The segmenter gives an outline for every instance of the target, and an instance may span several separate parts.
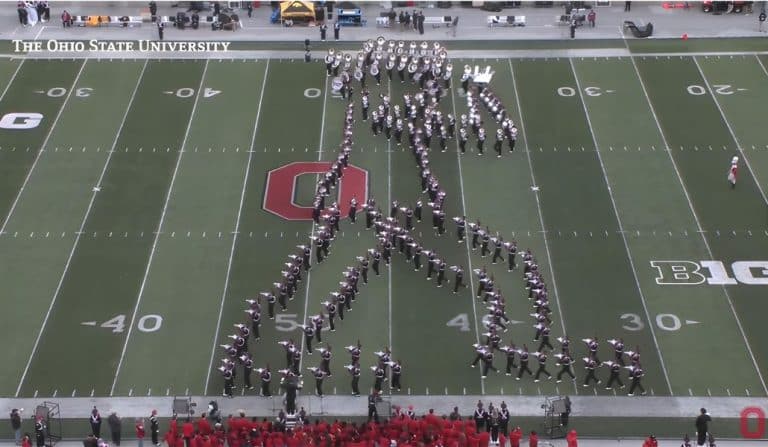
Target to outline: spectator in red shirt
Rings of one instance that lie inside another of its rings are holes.
[[[529,447],[538,447],[538,436],[536,432],[537,431],[531,431],[529,437]]]
[[[568,447],[578,447],[577,435],[576,431],[572,429],[567,435],[566,438]]]
[[[510,434],[510,446],[513,447],[519,447],[522,437],[522,431],[520,427],[519,426],[514,428]]]
[[[136,421],[135,428],[137,441],[138,443],[138,447],[143,447],[143,441],[145,436],[145,432],[144,423],[142,418],[137,418]]]
[[[185,447],[192,447],[192,438],[194,435],[195,430],[194,425],[188,417],[182,427],[182,432],[185,443]]]
[[[202,413],[200,418],[196,421],[197,423],[197,431],[202,435],[211,435],[212,431],[210,424],[206,417],[206,413]]]

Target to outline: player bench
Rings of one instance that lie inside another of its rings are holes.
[[[526,25],[526,16],[487,16],[487,23],[489,27],[495,27],[499,26],[504,27],[508,26],[517,27],[521,27]]]
[[[453,24],[453,20],[451,16],[424,16],[424,25],[430,25],[434,28],[437,28],[443,26],[449,27]]]
[[[142,22],[142,17],[138,16],[118,16],[96,15],[90,16],[74,16],[72,23],[74,26],[85,27],[128,27],[141,26]]]

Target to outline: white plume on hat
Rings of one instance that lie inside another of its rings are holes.
[[[738,164],[739,160],[739,157],[738,156],[734,156],[732,159],[732,164]]]

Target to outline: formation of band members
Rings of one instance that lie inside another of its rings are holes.
[[[379,94],[381,102],[370,115],[372,132],[400,145],[407,120],[408,141],[420,173],[422,193],[428,194],[433,226],[438,236],[445,234],[445,212],[442,208],[447,194],[428,165],[432,135],[438,132],[441,151],[447,151],[447,140],[456,137],[456,120],[451,114],[443,115],[439,108],[440,100],[451,86],[451,66],[444,48],[435,43],[431,51],[425,42],[418,51],[414,42],[404,54],[403,45],[379,40],[366,42],[358,57],[353,76],[361,85],[361,113],[363,122],[369,120],[370,94],[365,86],[367,70],[380,85],[379,61],[386,57],[386,71],[391,82],[396,62],[400,81],[405,82],[404,63],[408,69],[408,80],[421,88],[420,93],[403,95],[403,107],[392,105],[389,95]],[[225,380],[224,396],[232,396],[236,364],[243,365],[244,387],[253,389],[250,378],[254,364],[248,349],[248,335],[259,339],[262,299],[266,301],[269,319],[274,319],[276,303],[284,312],[296,293],[302,270],[311,269],[311,245],[315,245],[315,261],[321,263],[330,253],[330,245],[340,228],[341,208],[335,201],[326,208],[326,201],[348,165],[353,143],[354,108],[352,101],[347,105],[340,153],[328,172],[320,176],[314,200],[312,217],[317,227],[310,244],[297,246],[298,251],[290,256],[281,281],[273,283],[274,289],[248,301],[251,326],[236,323],[237,333],[230,336],[233,342],[221,346],[227,354],[220,368]],[[312,341],[321,344],[326,313],[331,331],[335,331],[335,316],[342,320],[357,296],[359,278],[367,285],[369,265],[378,277],[382,260],[389,266],[395,247],[416,270],[422,270],[422,257],[426,258],[427,280],[435,275],[437,287],[443,287],[448,263],[433,250],[426,250],[410,233],[416,221],[421,223],[423,203],[417,199],[413,207],[392,201],[387,218],[371,197],[361,207],[353,197],[346,210],[350,223],[356,223],[358,207],[365,211],[367,229],[375,228],[378,244],[357,260],[359,265],[346,268],[340,290],[330,294],[319,314],[312,316],[301,326],[308,355],[313,354]],[[530,354],[526,344],[519,349],[512,343],[502,346],[499,332],[507,330],[504,298],[485,268],[477,270],[479,284],[477,296],[490,306],[485,345],[474,345],[477,355],[472,367],[482,360],[484,377],[493,369],[494,351],[501,351],[507,356],[506,374],[518,367],[517,380],[525,373],[534,375],[528,366],[529,355],[536,357],[540,365],[533,379],[538,382],[542,374],[552,377],[546,368],[549,350],[555,350],[550,341],[551,314],[545,282],[532,255],[528,249],[522,256],[528,298],[533,302],[536,334],[533,341],[541,343],[537,351]],[[458,146],[463,154],[470,129],[476,138],[478,154],[483,155],[484,133],[480,102],[500,127],[497,131],[496,153],[501,156],[501,141],[507,138],[509,151],[513,151],[518,131],[503,105],[484,82],[476,82],[468,65],[462,76],[462,90],[466,93],[468,113],[461,116]],[[468,224],[465,217],[456,217],[458,242],[465,241],[467,224],[472,232],[472,249],[480,248],[482,257],[490,255],[493,242],[493,264],[505,260],[502,251],[506,253],[509,273],[516,269],[517,244],[482,228],[479,222]],[[615,383],[624,388],[620,375],[625,360],[622,340],[611,340],[617,360],[601,363],[597,357],[597,338],[585,339],[589,353],[584,359],[587,376],[583,385],[600,384],[594,370],[602,365],[610,367],[609,390]],[[386,347],[376,353],[379,362],[370,367],[374,376],[374,391],[379,394],[391,371],[390,389],[400,390],[402,363],[393,360],[390,349]],[[351,56],[336,54],[331,50],[326,60],[328,75],[337,75],[342,62],[345,67],[333,84],[347,100],[352,100]],[[280,370],[281,382],[301,377],[301,348],[292,339],[279,342],[286,350],[286,368]],[[315,393],[323,396],[322,381],[331,375],[332,346],[317,348],[321,355],[320,365],[308,368],[315,379]],[[352,359],[345,368],[350,375],[352,395],[359,396],[360,354],[362,347],[359,343],[347,347]],[[565,335],[558,338],[562,352],[554,356],[561,367],[558,382],[565,373],[575,380],[569,338]],[[643,375],[638,350],[625,352],[630,358],[631,396],[637,387],[645,394],[640,381]],[[256,369],[261,380],[261,395],[270,396],[272,375],[270,366]],[[454,265],[454,294],[465,286],[463,266]]]

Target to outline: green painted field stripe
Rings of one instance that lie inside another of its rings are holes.
[[[195,95],[195,99],[192,107],[176,161],[167,190],[164,202],[157,226],[142,279],[139,288],[135,304],[128,328],[128,332],[126,336],[115,372],[114,379],[110,391],[110,395],[114,394],[128,346],[129,345],[134,326],[137,324],[137,316],[147,283],[157,249],[158,243],[163,230],[168,208],[184,155],[188,148],[187,144],[190,132],[203,91],[203,86],[211,59],[207,59],[205,63]]]
[[[0,215],[4,216],[3,223],[0,227],[0,233],[3,232],[34,167],[41,154],[40,150],[48,139],[71,91],[71,87],[84,66],[85,62],[36,62],[24,63],[17,75],[0,103],[0,116],[10,113],[37,113],[44,115],[38,125],[31,129],[0,129],[0,189]],[[52,86],[56,89],[53,96],[48,95]]]
[[[579,97],[588,125],[603,177],[606,183],[609,196],[613,210],[621,235],[623,243],[632,274],[643,309],[649,322],[651,319],[644,294],[632,254],[624,228],[623,222],[619,213],[601,153],[590,115],[585,102],[583,90],[574,65],[573,59],[569,60],[576,87],[579,93]],[[658,341],[655,330],[653,325],[649,325],[649,331],[653,340],[655,348],[658,352],[659,361],[669,393],[673,393],[669,377],[664,360],[664,356]]]
[[[623,336],[628,346],[640,345],[644,353],[643,364],[647,374],[643,384],[657,394],[668,393],[661,366],[655,354],[647,354],[654,344],[650,333],[631,333],[622,328],[624,322],[620,318],[624,313],[643,313],[622,238],[617,234],[618,224],[591,136],[581,100],[558,93],[566,86],[577,86],[568,60],[513,61],[521,105],[526,114],[526,134],[539,186],[544,219],[547,225],[553,267],[557,275],[560,303],[569,321],[569,335],[573,341],[573,356],[579,360],[585,351],[581,338],[597,337],[602,343],[601,360],[612,357],[612,350],[604,340]],[[590,155],[581,154],[581,147]],[[589,262],[582,260],[587,255]]]
[[[257,298],[259,291],[272,290],[272,283],[282,279],[281,272],[288,255],[297,252],[296,245],[309,243],[309,221],[287,221],[262,209],[268,171],[292,162],[317,160],[317,134],[314,126],[322,112],[322,96],[311,98],[305,96],[305,89],[322,87],[315,72],[306,69],[306,65],[280,60],[271,60],[261,107],[264,112],[254,142],[250,176],[247,181],[240,231],[233,258],[229,286],[224,304],[218,337],[220,345],[230,332],[231,324],[245,320],[246,298]],[[289,302],[287,312],[281,312],[276,305],[277,320],[268,320],[266,301],[262,303],[261,341],[249,341],[249,349],[258,368],[270,365],[273,373],[272,391],[277,392],[278,370],[285,366],[284,350],[276,341],[293,337],[298,341],[301,334],[296,325],[304,306],[303,298],[305,293],[302,282],[294,300]],[[219,359],[224,357],[223,351],[217,346],[212,374],[207,392],[216,393],[223,388],[223,381],[217,368]],[[287,119],[285,114],[268,113],[273,110],[291,111]],[[277,85],[285,85],[291,88],[273,88]],[[254,374],[253,382],[259,384]],[[237,385],[243,385],[238,378]]]
[[[764,128],[763,111],[765,102],[768,98],[765,87],[768,83],[768,74],[758,58],[744,57],[724,58],[694,58],[701,75],[741,156],[740,168],[743,174],[750,173],[754,178],[763,203],[753,203],[756,214],[763,213],[768,221],[768,204],[764,188],[768,186],[768,179],[764,164],[768,159],[765,153],[768,148],[765,144]],[[765,280],[757,280],[756,285],[741,287],[749,290],[746,295],[750,298],[734,300],[734,310],[744,338],[751,340],[747,346],[760,376],[764,392],[768,393],[763,373],[768,374],[764,353],[751,351],[753,346],[766,335],[765,325],[748,316],[763,313],[768,307],[762,299],[762,291],[753,289],[766,285]],[[763,221],[763,232],[768,226],[768,222]],[[742,318],[745,323],[741,326]],[[743,169],[746,164],[747,170]]]
[[[25,395],[32,395],[36,390],[42,395],[50,395],[57,389],[68,394],[75,390],[80,393],[109,394],[112,375],[118,363],[129,314],[133,308],[157,223],[174,164],[181,154],[179,150],[192,106],[190,99],[177,97],[175,92],[179,85],[198,85],[203,65],[198,62],[149,62],[142,81],[115,147],[111,162],[73,258],[48,324],[21,391]],[[96,358],[100,359],[99,369],[83,368]],[[51,369],[58,371],[54,380],[50,380]],[[81,325],[80,322],[94,322],[96,327]],[[51,334],[64,334],[69,337],[56,337]],[[97,327],[108,322],[108,327]]]
[[[593,60],[574,60],[583,87],[589,85],[589,93],[585,96],[617,206],[622,219],[632,227],[625,234],[638,270],[640,281],[651,316],[643,319],[643,324],[657,326],[656,335],[662,348],[675,395],[724,395],[738,383],[757,384],[754,372],[738,370],[738,374],[725,375],[716,369],[701,371],[694,360],[711,354],[711,346],[721,343],[732,345],[742,340],[734,320],[722,320],[719,316],[730,312],[721,290],[715,287],[697,288],[683,288],[656,284],[657,271],[651,265],[652,261],[678,259],[709,259],[706,242],[696,230],[697,223],[688,203],[687,193],[675,170],[674,159],[670,159],[665,140],[658,127],[631,59]],[[729,363],[749,360],[747,349],[732,348],[719,355]],[[665,234],[669,229],[682,236],[641,239],[638,234],[648,235],[658,231]],[[709,331],[717,317],[721,331]],[[636,326],[627,320],[627,327]],[[691,234],[682,237],[683,231]]]
[[[0,330],[14,336],[29,332],[19,343],[6,365],[10,370],[1,375],[8,381],[7,394],[14,393],[34,351],[47,318],[46,311],[56,299],[56,290],[62,276],[62,271],[76,244],[76,232],[95,193],[91,190],[97,185],[102,166],[108,155],[113,131],[121,113],[126,107],[128,96],[119,89],[110,89],[135,81],[139,72],[132,67],[137,63],[125,62],[108,69],[105,64],[91,63],[86,66],[76,88],[86,84],[94,89],[89,97],[79,97],[68,102],[60,120],[45,148],[45,153],[34,172],[0,242],[0,263],[11,267],[0,272],[1,282],[25,304],[0,317]],[[90,125],[95,126],[93,131],[84,135],[80,130]],[[71,146],[77,147],[76,151],[68,151]]]
[[[200,94],[184,149],[184,158],[175,181],[145,289],[137,314],[138,328],[132,334],[115,390],[115,394],[164,395],[172,389],[201,394],[209,365],[206,356],[189,356],[182,371],[174,369],[168,353],[175,350],[179,340],[163,335],[186,333],[185,342],[196,347],[212,344],[216,334],[217,318],[210,318],[217,313],[220,301],[212,298],[222,294],[222,285],[226,280],[226,264],[220,260],[227,258],[236,221],[237,209],[250,151],[250,143],[260,90],[251,86],[259,84],[266,62],[238,63],[234,68],[232,62],[210,60],[199,90]],[[180,296],[186,303],[195,303],[182,313],[178,311]],[[158,319],[152,315],[162,317],[162,325],[154,324]],[[190,233],[197,235],[194,239],[186,237]],[[241,111],[230,116],[231,109]],[[207,238],[198,236],[207,231]],[[218,122],[224,115],[228,119]]]
[[[690,58],[673,58],[662,62],[654,59],[641,58],[636,61],[661,124],[677,166],[684,181],[715,260],[729,261],[760,259],[764,256],[768,243],[761,238],[747,237],[746,229],[764,229],[765,215],[755,209],[763,210],[764,206],[754,178],[746,170],[742,170],[737,189],[731,190],[726,181],[728,163],[737,150],[711,95],[691,94],[688,89],[690,85],[705,85],[696,65]],[[756,358],[765,358],[767,348],[751,339],[760,339],[764,325],[755,308],[762,298],[760,288],[753,286],[731,286],[725,288],[726,298],[734,318],[742,320],[745,328],[751,328],[750,339],[743,338],[745,345],[750,344]],[[743,299],[745,312],[737,313],[734,307]],[[742,362],[729,364],[723,368],[744,368]],[[735,389],[730,391],[735,395],[745,395],[747,390]],[[742,238],[732,234],[737,229],[745,233]],[[671,68],[679,75],[669,78],[668,72]],[[764,393],[761,387],[751,393]]]

